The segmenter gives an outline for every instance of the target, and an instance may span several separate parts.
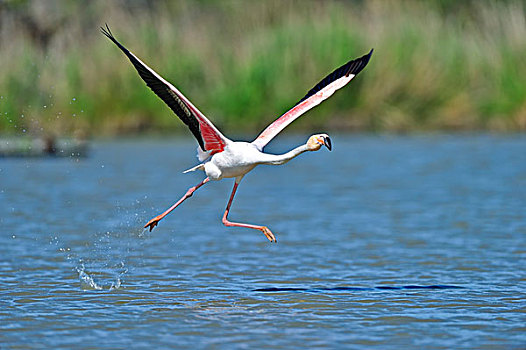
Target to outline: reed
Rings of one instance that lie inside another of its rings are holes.
[[[524,3],[519,1],[444,2],[388,1],[345,2],[287,1],[241,2],[232,1],[124,2],[111,1],[58,1],[8,1],[0,5],[0,133],[38,133],[71,134],[77,131],[107,135],[144,132],[175,132],[184,128],[156,96],[147,89],[122,53],[99,33],[98,27],[107,22],[118,39],[133,52],[175,85],[221,128],[232,132],[257,131],[289,108],[322,77],[336,67],[374,47],[375,52],[368,67],[353,83],[294,124],[294,128],[389,131],[440,130],[484,130],[517,131],[526,129],[526,19]]]

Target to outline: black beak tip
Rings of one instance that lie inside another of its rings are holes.
[[[324,143],[326,147],[327,147],[330,152],[332,149],[331,139],[327,136],[324,139]]]

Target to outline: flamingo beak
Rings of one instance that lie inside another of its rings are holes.
[[[324,136],[323,139],[324,143],[323,143],[328,149],[330,151],[332,150],[332,146],[330,137],[328,136]]]

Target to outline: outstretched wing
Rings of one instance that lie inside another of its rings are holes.
[[[175,113],[188,127],[197,140],[202,150],[207,151],[211,154],[217,153],[223,151],[229,140],[221,134],[217,128],[180,92],[172,85],[145,64],[138,58],[115,39],[107,24],[105,29],[101,27],[101,32],[116,44],[127,56],[149,88],[167,104]]]
[[[323,101],[328,98],[337,90],[341,88],[351,81],[367,64],[372,54],[372,48],[369,53],[357,59],[348,62],[331,73],[315,86],[292,108],[267,127],[252,143],[261,150],[280,132],[287,126],[300,116]]]

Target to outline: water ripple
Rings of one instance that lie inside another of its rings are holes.
[[[194,164],[195,143],[163,140],[95,142],[90,157],[74,163],[66,159],[0,159],[0,220],[0,348],[79,348],[102,349],[131,348],[307,348],[403,349],[522,348],[526,342],[525,316],[526,262],[526,137],[479,135],[414,137],[334,135],[335,151],[305,154],[283,167],[259,167],[242,181],[231,211],[232,219],[269,225],[280,243],[270,245],[258,231],[223,227],[220,220],[233,183],[226,181],[209,183],[164,220],[153,232],[143,231],[144,223],[174,202],[189,187],[202,179],[202,174],[180,174]],[[303,137],[280,137],[284,149],[305,141]]]

